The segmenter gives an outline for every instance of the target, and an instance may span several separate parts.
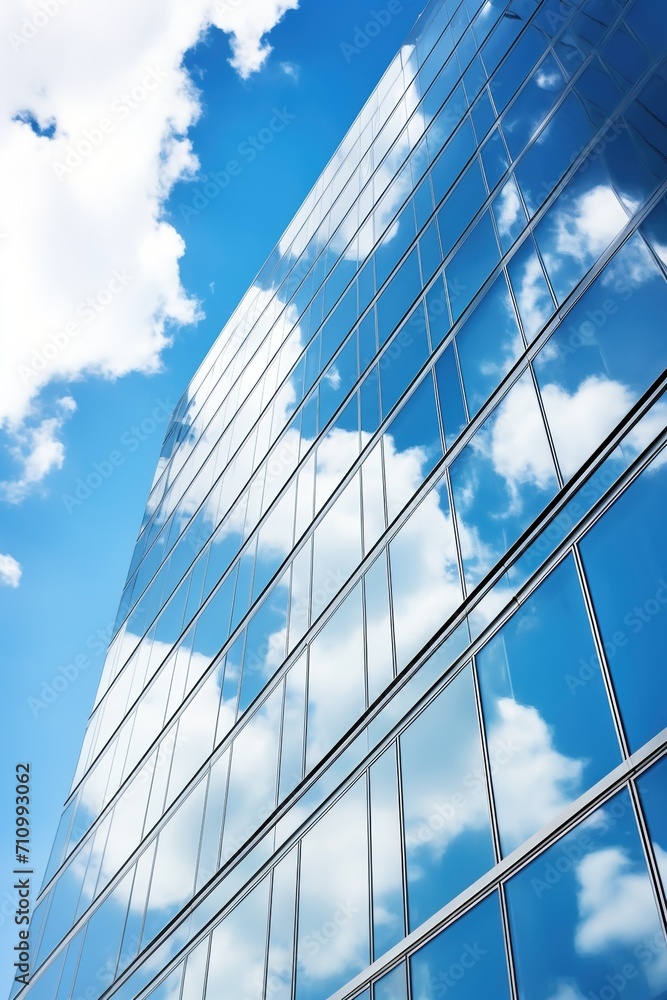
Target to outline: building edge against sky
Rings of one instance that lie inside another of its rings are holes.
[[[33,976],[17,995],[35,1000],[258,998],[405,1000],[447,996],[562,1000],[667,998],[667,685],[663,663],[667,635],[666,434],[667,192],[667,25],[660,0],[432,0],[186,391],[170,421],[91,718],[32,924]]]

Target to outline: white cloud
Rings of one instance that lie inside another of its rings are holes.
[[[583,955],[596,955],[621,947],[630,947],[645,939],[651,938],[659,928],[654,898],[648,874],[644,867],[639,872],[622,847],[610,847],[588,854],[577,867],[579,923],[576,930],[575,943],[578,952]]]
[[[0,497],[10,503],[18,503],[54,469],[60,469],[64,463],[65,450],[60,434],[67,417],[76,410],[76,404],[70,395],[58,400],[55,405],[56,415],[41,420],[36,426],[17,429],[14,444],[10,446],[10,452],[21,468],[19,476],[13,480],[0,482]]]
[[[186,248],[182,237],[163,217],[163,205],[176,181],[194,176],[199,164],[186,132],[200,115],[199,95],[182,63],[184,55],[212,24],[231,34],[236,69],[244,76],[260,68],[270,49],[264,37],[296,1],[229,0],[213,9],[210,0],[136,5],[124,0],[103,9],[89,0],[74,5],[54,4],[54,14],[23,0],[11,0],[0,9],[0,33],[7,41],[0,71],[0,185],[5,195],[0,215],[0,323],[3,364],[0,373],[0,422],[24,467],[8,498],[17,501],[63,460],[62,409],[39,398],[45,386],[53,381],[72,382],[91,375],[114,379],[132,372],[158,372],[175,327],[197,321],[200,307],[181,285],[178,263]]]
[[[0,554],[0,585],[5,585],[14,588],[18,588],[22,573],[22,568],[18,561],[12,556],[8,554]]]
[[[500,822],[504,845],[513,848],[521,843],[562,810],[580,791],[584,761],[563,755],[554,747],[552,731],[534,706],[520,704],[511,698],[499,698],[497,705],[498,719],[491,728],[489,735],[489,749],[492,762],[493,780],[500,811]],[[518,748],[510,755],[502,752],[507,746]]]
[[[251,3],[246,0],[217,0],[212,9],[212,22],[231,36],[232,57],[229,61],[243,79],[247,78],[262,67],[272,50],[265,37],[282,18],[287,11],[297,9],[300,0],[255,0]]]
[[[629,409],[634,401],[634,396],[627,387],[616,381],[600,376],[588,376],[572,394],[558,384],[545,385],[541,393],[562,471],[566,478],[570,478]]]
[[[587,191],[575,200],[571,206],[561,211],[557,219],[556,248],[557,254],[566,258],[570,256],[579,261],[590,262],[601,254],[627,222],[628,218],[612,188],[601,183]]]

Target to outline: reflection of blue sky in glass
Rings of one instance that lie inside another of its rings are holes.
[[[569,558],[556,568],[477,656],[477,663],[501,840],[505,854],[509,853],[620,762],[620,750],[573,560]],[[585,684],[580,679],[582,664],[587,667]]]
[[[667,468],[662,451],[581,542],[581,553],[631,751],[638,749],[667,724],[667,690],[664,668],[664,651],[667,638],[667,537],[665,533],[664,505]],[[609,572],[609,553],[613,553],[614,573]]]
[[[483,997],[492,997],[496,1000],[509,1000],[510,996],[499,901],[496,893],[493,893],[411,956],[410,967],[413,1000],[430,1000],[450,994],[460,1000],[479,1000]]]
[[[605,989],[633,1000],[652,1000],[663,997],[667,988],[667,949],[656,907],[629,795],[622,791],[512,879],[506,889],[520,1000],[538,997],[548,1000],[587,1000]]]
[[[526,372],[514,385],[482,425],[451,466],[451,478],[466,581],[469,586],[474,586],[523,531],[557,490],[557,480],[544,426],[530,374]]]

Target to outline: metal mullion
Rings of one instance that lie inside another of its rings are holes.
[[[497,818],[488,738],[485,724],[477,666],[475,657],[471,657],[470,662],[477,720],[485,781],[485,790],[494,850],[495,864],[499,863],[503,856],[500,837],[498,818]]]
[[[606,654],[605,647],[579,548],[582,534],[572,546],[572,551],[589,625],[593,638],[595,650],[600,665],[603,682],[619,745],[621,750],[622,758],[627,760],[631,754],[609,665]]]
[[[628,789],[650,878],[652,891],[655,901],[662,932],[667,941],[667,903],[665,899],[665,892],[655,854],[654,844],[651,839],[644,813],[636,782],[637,775],[633,775],[633,779],[628,784]]]

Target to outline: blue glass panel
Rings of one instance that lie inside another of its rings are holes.
[[[447,448],[451,447],[467,424],[467,420],[455,353],[455,343],[450,343],[439,359],[435,366],[436,379]]]
[[[508,263],[508,271],[526,339],[530,343],[541,330],[552,315],[555,307],[531,236],[528,237]]]
[[[485,785],[482,775],[482,754],[471,672],[468,666],[428,706],[401,735],[400,742],[404,815],[409,924],[411,931],[493,866],[494,858]]]
[[[456,341],[469,413],[474,416],[521,354],[523,350],[523,344],[504,273],[501,273],[476,307],[457,335]]]
[[[667,366],[667,344],[664,334],[664,317],[667,311],[667,283],[638,234],[625,244],[575,306],[535,359],[535,370],[561,469],[566,478],[571,477]],[[641,322],[637,322],[637,309],[641,310]]]
[[[518,380],[455,460],[451,468],[451,479],[466,581],[471,588],[486,574],[557,491],[558,484],[543,422],[530,376],[527,372]]]
[[[421,286],[421,282],[417,247],[415,247],[401,265],[389,284],[379,297],[377,304],[377,310],[380,345],[384,344],[418,294]]]
[[[442,479],[422,500],[392,540],[389,547],[390,556],[397,666],[400,671],[453,612],[462,599],[455,540],[446,485]]]
[[[445,270],[448,292],[453,318],[457,320],[488,276],[495,265],[501,259],[490,214],[487,209],[466,237]]]
[[[554,56],[548,53],[510,108],[503,120],[502,126],[510,153],[514,160],[535,133],[565,87],[565,77]]]
[[[379,360],[382,418],[386,417],[389,412],[396,404],[416,374],[429,357],[429,348],[425,317],[424,306],[420,303],[383,353]]]
[[[401,963],[373,984],[373,996],[374,1000],[407,1000],[407,982],[405,961]]]
[[[528,865],[509,882],[506,889],[519,999],[528,1000],[538,997],[571,1000],[626,997],[630,1000],[652,1000],[664,997],[667,986],[665,944],[629,796],[624,790]]]
[[[620,762],[620,751],[599,664],[572,557],[558,566],[476,657],[478,669],[501,841],[504,853],[509,853]]]
[[[498,231],[501,247],[504,253],[511,248],[526,224],[526,214],[514,179],[510,178],[503,186],[492,204],[492,208]]]
[[[461,917],[412,955],[409,961],[413,1000],[431,1000],[452,994],[458,1000],[478,1000],[492,997],[496,1000],[509,1000],[510,996],[507,967],[498,895],[495,892]]]
[[[486,190],[479,161],[476,157],[455,186],[439,211],[437,217],[444,257],[450,252],[486,198]]]
[[[535,236],[559,303],[563,302],[570,292],[628,222],[628,218],[611,184],[607,171],[599,159],[585,164],[585,169],[580,168],[537,226]]]
[[[663,890],[667,892],[667,757],[664,757],[641,775],[637,781],[641,801],[655,857],[663,884]]]
[[[667,635],[667,534],[665,530],[664,499],[667,486],[667,466],[660,454],[581,541],[582,556],[631,751],[635,751],[667,724],[667,685],[662,664]],[[614,572],[610,572],[610,553],[613,553]]]
[[[385,469],[388,517],[390,523],[416,491],[443,454],[432,373],[428,370],[416,389],[386,429],[384,436]]]
[[[373,910],[373,955],[377,958],[399,942],[405,935],[402,869],[402,857],[396,748],[394,743],[370,768],[371,867]]]
[[[442,275],[440,275],[429,290],[425,298],[428,317],[431,344],[433,350],[444,340],[450,328],[450,323],[446,291]]]
[[[436,207],[448,192],[457,177],[475,151],[475,142],[469,120],[466,118],[456,133],[449,142],[446,150],[436,161],[431,171]]]
[[[490,190],[494,188],[509,166],[509,157],[500,131],[497,127],[491,134],[488,140],[481,149],[481,157],[488,186]]]

